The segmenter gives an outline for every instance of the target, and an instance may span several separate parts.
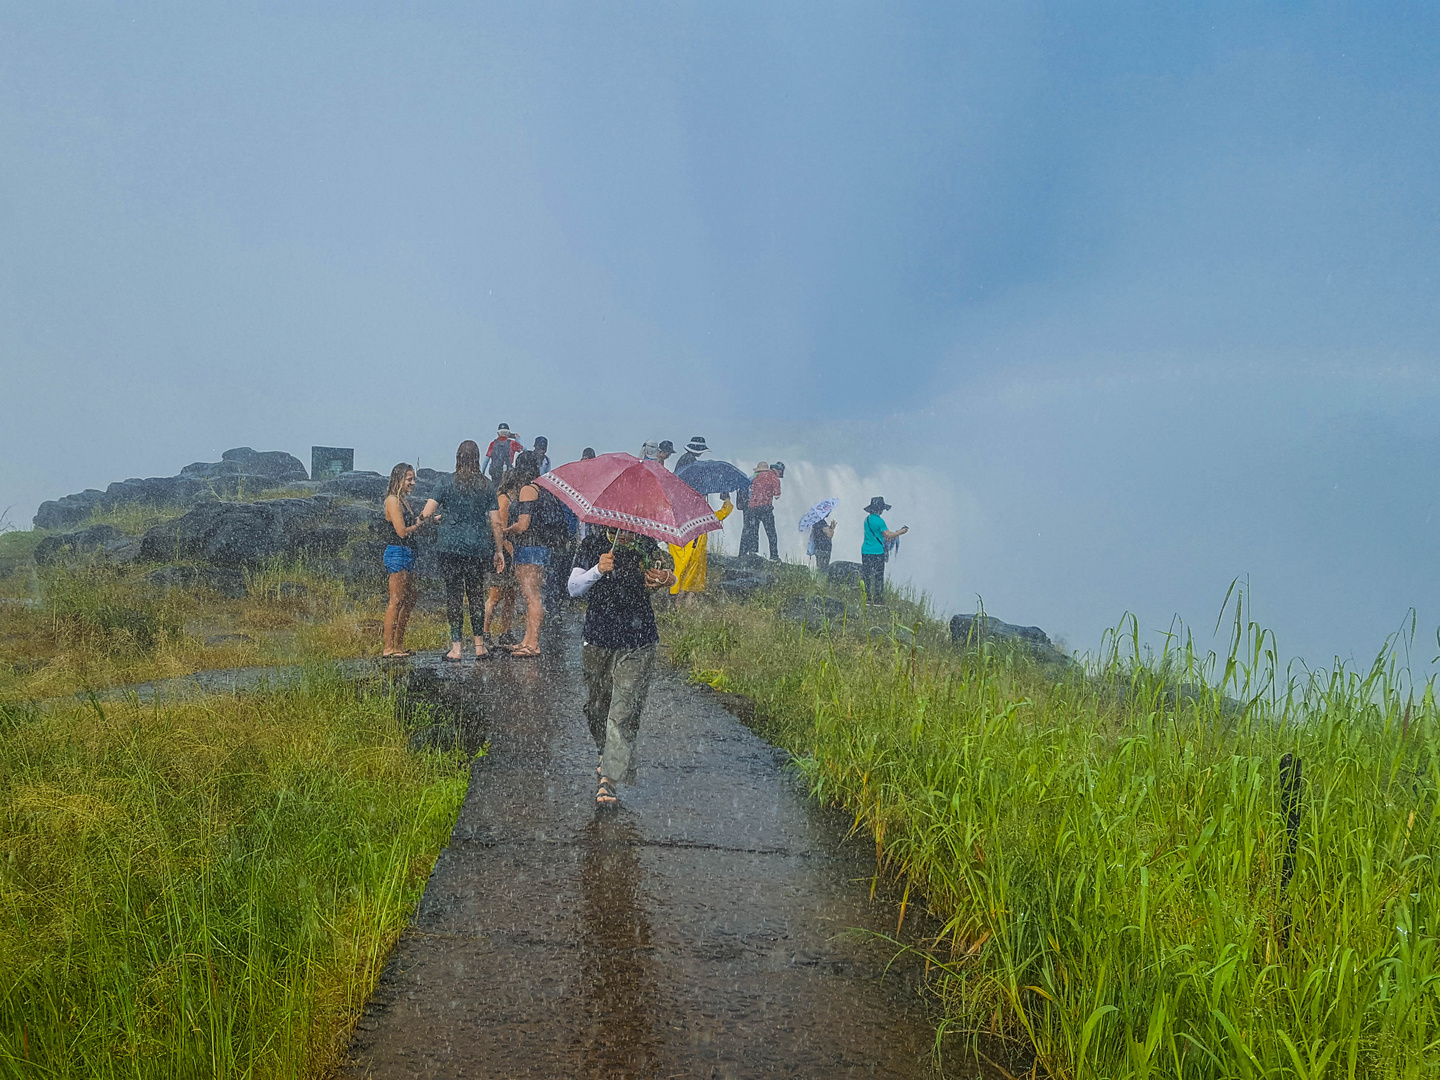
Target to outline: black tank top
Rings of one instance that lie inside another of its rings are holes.
[[[407,530],[413,526],[418,519],[406,498],[400,497],[400,503],[402,514],[402,521]],[[417,545],[412,535],[401,539],[397,534],[392,543],[398,546],[405,547],[413,552],[417,550]]]

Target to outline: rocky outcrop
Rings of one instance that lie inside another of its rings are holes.
[[[354,536],[358,528],[372,526],[379,515],[361,508],[335,506],[333,496],[320,495],[305,499],[279,499],[247,503],[212,502],[201,505],[178,519],[152,527],[141,540],[140,557],[147,561],[198,561],[226,567],[254,567],[279,558],[336,555]]]
[[[742,598],[773,586],[776,581],[776,564],[758,555],[728,556],[710,553],[707,558],[707,589],[717,594],[734,598]]]
[[[44,529],[59,529],[82,523],[94,514],[129,505],[154,508],[191,506],[204,501],[250,493],[259,493],[299,484],[309,485],[308,474],[299,459],[282,451],[255,451],[247,446],[225,451],[220,462],[197,462],[187,466],[175,477],[134,478],[110,484],[104,491],[94,488],[42,503],[33,519],[34,526]]]
[[[241,447],[225,451],[219,463],[198,462],[188,465],[181,470],[180,476],[203,479],[231,476],[246,476],[265,483],[272,488],[298,481],[306,481],[310,478],[302,462],[291,454],[281,451],[256,451],[249,447]]]
[[[377,501],[383,500],[388,486],[388,478],[377,472],[369,471],[353,471],[342,473],[338,476],[323,482],[320,488],[321,492],[350,498]]]
[[[977,643],[986,637],[1023,642],[1030,645],[1054,649],[1053,644],[1046,633],[1037,626],[1020,626],[1007,623],[988,615],[954,615],[950,622],[950,639],[957,644]]]
[[[119,530],[109,525],[97,525],[78,532],[44,537],[36,546],[33,557],[37,565],[46,565],[60,561],[68,555],[92,553],[111,543],[126,539]]]

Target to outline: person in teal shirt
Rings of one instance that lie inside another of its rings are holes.
[[[889,530],[881,514],[893,508],[877,495],[870,502],[866,508],[867,515],[864,525],[864,537],[861,550],[862,578],[868,601],[877,603],[882,602],[884,594],[884,572],[886,559],[887,543],[908,532],[908,525],[896,530]]]
[[[440,525],[436,543],[437,560],[445,584],[447,613],[451,631],[451,647],[444,660],[460,661],[465,601],[468,595],[476,659],[487,655],[482,636],[484,599],[487,591],[484,580],[489,566],[501,574],[505,564],[496,491],[481,470],[478,443],[466,439],[457,449],[455,474],[442,479],[422,512],[422,520],[437,516]]]

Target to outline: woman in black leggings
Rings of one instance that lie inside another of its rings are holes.
[[[480,468],[480,453],[477,443],[466,439],[457,450],[454,476],[442,479],[422,511],[422,518],[437,516],[440,524],[436,548],[439,567],[445,583],[447,611],[451,632],[451,648],[443,659],[458,662],[461,658],[465,600],[468,596],[475,657],[481,658],[487,655],[482,636],[486,570],[491,566],[498,575],[505,567],[501,535],[502,530],[496,492]]]

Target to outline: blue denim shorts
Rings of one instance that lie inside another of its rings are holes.
[[[519,546],[515,549],[513,562],[517,565],[530,565],[549,566],[549,547],[542,545]]]
[[[401,545],[391,544],[386,547],[383,557],[383,561],[387,570],[392,573],[403,572],[412,569],[416,558],[415,553],[411,548]]]

